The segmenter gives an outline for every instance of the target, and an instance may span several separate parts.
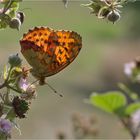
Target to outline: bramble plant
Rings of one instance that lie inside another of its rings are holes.
[[[4,5],[3,6],[0,10],[0,29],[3,29],[9,26],[10,28],[19,30],[24,20],[24,13],[18,10],[19,8],[19,2],[22,2],[22,0],[0,0],[0,4]]]
[[[0,139],[6,139],[11,137],[11,130],[14,125],[17,129],[18,128],[18,124],[16,124],[15,120],[16,118],[20,118],[21,119],[26,117],[26,114],[29,109],[30,103],[31,105],[31,100],[35,98],[36,96],[36,90],[34,85],[28,82],[29,71],[30,70],[22,66],[22,61],[18,55],[18,54],[14,55],[9,56],[8,63],[4,68],[3,75],[3,82],[0,86],[0,89],[5,89],[5,92],[1,93],[0,94],[1,101],[0,104]],[[15,91],[13,92],[10,91]]]
[[[91,13],[91,14],[95,14],[99,19],[106,19],[111,22],[114,23],[118,21],[120,19],[121,15],[120,15],[121,13],[120,8],[122,8],[126,3],[130,2],[134,2],[137,0],[90,0],[90,3],[88,4],[81,4],[84,6],[90,8],[92,12]]]
[[[131,136],[133,140],[136,140],[137,136],[138,138],[140,127],[140,101],[139,94],[128,88],[125,84],[121,83],[118,84],[118,85],[120,89],[119,91],[110,91],[105,93],[99,94],[101,93],[95,93],[95,92],[91,95],[89,100],[91,104],[95,106],[108,113],[111,113],[117,116],[126,129],[127,129]],[[140,62],[138,58],[133,61],[125,64],[124,70],[125,74],[129,77],[132,82],[140,83]]]
[[[13,127],[17,128],[21,134],[18,124],[16,122],[17,117],[18,119],[26,118],[27,112],[30,108],[31,101],[36,98],[36,87],[33,82],[29,82],[30,69],[23,66],[22,61],[18,54],[13,54],[15,55],[10,55],[8,60],[8,64],[4,66],[3,75],[1,80],[0,89],[4,89],[0,93],[0,139],[5,140],[11,137],[11,131]],[[123,84],[119,84],[119,86],[122,91],[116,91],[108,92],[103,94],[93,93],[90,98],[90,103],[107,112],[112,113],[118,116],[122,123],[128,130],[134,140],[137,138],[139,132],[140,124],[140,118],[138,121],[137,119],[140,115],[140,100],[138,94],[130,90],[127,86]],[[99,18],[106,19],[114,23],[120,19],[120,8],[128,2],[133,2],[136,0],[90,0],[90,4],[82,4],[82,5],[91,9],[93,14],[94,14]],[[4,29],[8,27],[19,30],[21,26],[24,21],[25,16],[23,12],[19,11],[19,4],[23,0],[0,0],[2,7],[0,10],[0,29]],[[75,116],[73,119],[73,125],[75,133],[75,137],[79,138],[78,132],[82,130],[83,136],[80,136],[80,138],[87,138],[89,136],[93,136],[97,135],[98,131],[89,124],[90,127],[84,126],[82,122],[84,120],[79,117]],[[134,82],[140,82],[140,64],[138,60],[125,65],[125,72],[128,77]],[[68,5],[68,0],[62,0],[66,8]],[[89,129],[83,129],[87,127]],[[126,98],[129,97],[129,100]]]

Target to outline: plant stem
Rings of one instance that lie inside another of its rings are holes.
[[[129,123],[126,123],[121,117],[120,120],[124,126],[128,131],[132,138],[132,140],[136,140],[136,139],[138,135],[132,131],[131,126],[127,124]]]
[[[14,88],[9,85],[7,85],[7,87],[18,93],[22,93],[22,92]]]
[[[14,1],[10,0],[9,1],[5,6],[3,11],[4,15],[11,6],[13,2]]]

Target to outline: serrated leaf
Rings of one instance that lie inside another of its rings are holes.
[[[93,93],[90,98],[90,100],[91,104],[92,104],[97,107],[109,113],[114,113],[118,115],[121,115],[119,114],[124,112],[122,112],[126,104],[126,99],[125,97],[121,92],[117,91],[111,91],[113,92],[108,92],[103,94]]]
[[[140,110],[140,103],[130,103],[132,104],[128,105],[125,111],[125,115],[132,115],[132,113],[136,112],[139,108]]]

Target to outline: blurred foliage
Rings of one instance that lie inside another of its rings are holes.
[[[120,120],[121,122],[128,131],[130,135],[132,138],[132,140],[136,140],[136,139],[138,136],[140,128],[140,117],[139,119],[140,111],[140,101],[139,103],[137,99],[135,101],[134,99],[132,103],[129,103],[126,96],[125,97],[123,92],[115,91],[110,91],[112,92],[107,92],[103,94],[97,93],[93,93],[90,98],[90,103],[98,108],[103,110],[108,113],[112,113],[117,116]]]

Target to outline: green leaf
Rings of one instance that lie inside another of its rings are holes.
[[[132,103],[128,105],[125,111],[125,115],[129,116],[133,113],[137,111],[139,108],[140,110],[140,103],[139,102],[137,103]]]
[[[8,14],[11,18],[14,18],[16,15],[16,11],[15,10],[11,10]]]
[[[12,10],[17,11],[19,7],[19,3],[15,2],[12,3],[10,8],[12,8]]]
[[[109,113],[114,113],[118,115],[122,115],[126,104],[126,99],[122,92],[116,91],[111,91],[113,92],[108,92],[103,94],[93,93],[90,98],[90,100],[91,104],[92,104],[97,107]]]
[[[5,21],[0,21],[0,29],[6,28],[8,25]]]

